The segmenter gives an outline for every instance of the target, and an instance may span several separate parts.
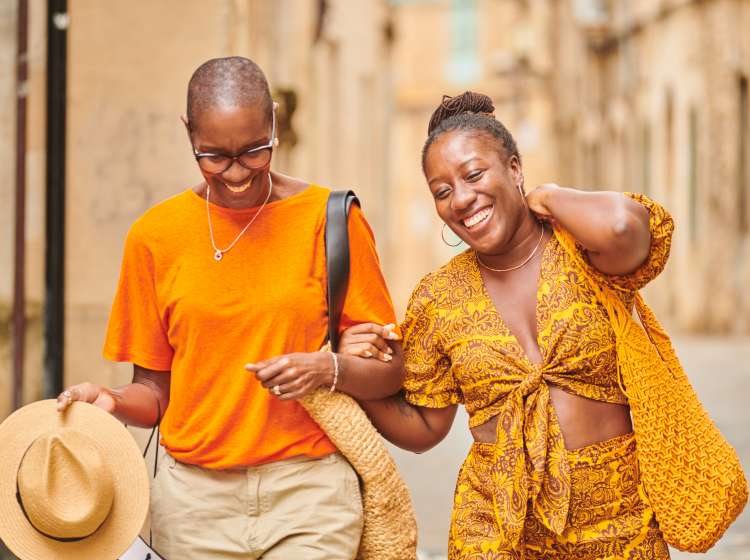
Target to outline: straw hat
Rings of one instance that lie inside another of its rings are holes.
[[[146,518],[149,502],[149,478],[139,448],[126,428],[111,415],[90,404],[75,402],[63,413],[56,412],[56,400],[44,400],[23,407],[7,418],[0,427],[0,537],[11,551],[22,560],[113,560],[125,551],[136,538]]]

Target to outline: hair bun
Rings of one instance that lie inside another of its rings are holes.
[[[428,136],[444,120],[458,114],[468,112],[480,114],[484,114],[494,117],[494,105],[490,97],[484,94],[468,91],[453,97],[444,94],[440,104],[433,113],[429,122],[428,129]]]

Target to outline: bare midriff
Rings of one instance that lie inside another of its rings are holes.
[[[632,425],[629,406],[620,404],[602,402],[573,394],[553,385],[549,385],[550,397],[558,418],[567,450],[574,450],[632,432]],[[478,442],[489,443],[494,443],[496,439],[497,415],[483,424],[471,429],[474,440]]]

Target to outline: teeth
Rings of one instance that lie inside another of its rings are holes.
[[[469,217],[463,220],[464,225],[469,228],[479,223],[488,218],[492,211],[492,207],[488,207],[483,209]]]
[[[226,184],[225,182],[225,185],[231,192],[236,193],[241,193],[248,189],[253,179],[249,179],[247,183],[238,187],[234,187]]]

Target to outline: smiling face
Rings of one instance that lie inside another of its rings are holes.
[[[440,218],[462,239],[473,249],[482,254],[499,254],[507,251],[527,212],[519,188],[522,183],[522,171],[520,162],[516,156],[508,157],[500,142],[489,133],[479,131],[459,129],[443,133],[430,145],[424,159],[424,171]]]
[[[260,106],[228,107],[217,106],[203,111],[194,123],[190,123],[189,128],[191,141],[195,150],[202,153],[214,153],[235,155],[252,148],[268,144],[272,134],[272,119],[267,110]],[[248,169],[235,160],[230,167],[221,173],[209,173],[201,169],[204,178],[211,187],[211,195],[233,207],[252,206],[260,204],[267,194],[265,190],[260,188],[270,169],[270,161],[263,167],[256,169]]]

